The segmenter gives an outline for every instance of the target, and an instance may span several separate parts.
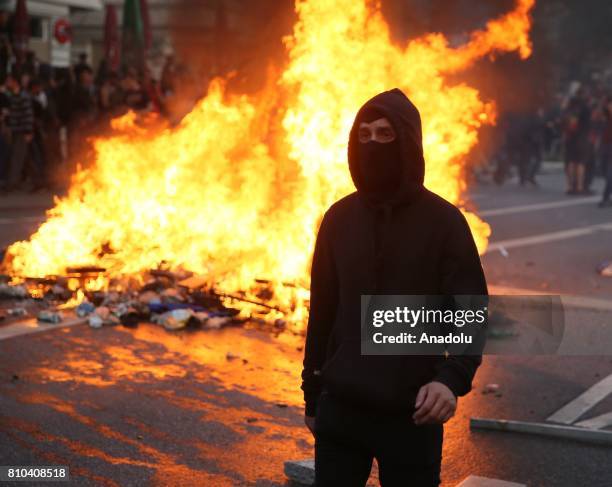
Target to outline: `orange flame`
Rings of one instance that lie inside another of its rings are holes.
[[[9,247],[7,264],[11,273],[24,276],[63,274],[68,266],[104,266],[112,277],[137,274],[162,264],[204,274],[224,293],[248,288],[256,278],[307,285],[309,262],[320,217],[332,202],[354,190],[347,168],[346,147],[349,129],[357,109],[372,95],[396,86],[406,91],[422,113],[427,187],[459,206],[466,188],[462,173],[467,153],[477,142],[478,128],[495,120],[494,104],[480,100],[477,90],[465,84],[448,86],[444,76],[465,69],[482,56],[498,51],[517,51],[523,59],[530,54],[530,12],[535,0],[518,0],[514,10],[473,33],[468,44],[452,49],[442,34],[430,34],[401,46],[394,45],[378,6],[362,0],[296,0],[298,18],[293,34],[285,39],[290,61],[280,78],[258,98],[225,94],[223,80],[212,82],[206,95],[175,129],[158,125],[145,131],[131,113],[113,122],[114,136],[94,140],[95,163],[75,174],[68,196],[57,200],[47,219],[29,241],[18,242]],[[474,214],[465,212],[481,252],[486,248],[490,228]]]

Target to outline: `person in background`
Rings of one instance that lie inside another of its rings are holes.
[[[88,126],[96,119],[98,109],[96,87],[93,81],[93,73],[91,69],[82,69],[80,72],[77,85],[74,93],[73,108],[77,124],[79,127]]]
[[[541,162],[539,124],[537,115],[528,113],[526,114],[520,114],[517,120],[517,131],[518,135],[513,142],[515,146],[516,156],[515,162],[518,168],[519,182],[520,186],[530,185],[537,187],[538,185],[535,179],[537,173]]]
[[[548,123],[546,111],[543,107],[539,107],[535,114],[532,117],[532,131],[530,135],[530,138],[532,142],[532,153],[531,153],[533,162],[531,168],[530,178],[532,183],[537,186],[536,176],[539,172],[543,162],[547,154],[548,146]]]
[[[116,72],[109,72],[108,75],[103,78],[99,86],[99,106],[101,115],[108,118],[112,118],[119,115],[122,109],[123,94],[119,77]]]
[[[45,182],[48,187],[55,186],[58,182],[59,170],[62,160],[62,147],[60,133],[61,126],[59,121],[58,112],[58,104],[55,78],[53,76],[54,73],[50,73],[50,78],[41,78],[42,89],[46,96],[47,103],[44,113],[42,129],[43,129],[43,136],[45,164]]]
[[[149,99],[138,77],[137,71],[133,68],[128,68],[124,77],[121,83],[121,85],[124,95],[124,102],[130,109],[137,110],[143,110],[148,109]]]
[[[7,126],[7,117],[9,112],[10,98],[6,88],[6,76],[0,81],[0,187],[4,188],[7,183],[8,171],[10,159],[10,132]]]
[[[585,191],[585,170],[588,146],[588,139],[590,119],[590,110],[586,100],[586,94],[581,87],[576,95],[570,100],[565,117],[564,135],[565,145],[565,157],[567,181],[567,195],[583,194]]]
[[[73,67],[74,77],[76,81],[80,80],[82,71],[88,71],[93,73],[93,69],[88,62],[88,55],[84,52],[79,55],[79,60],[77,64]]]
[[[74,91],[70,69],[64,68],[55,71],[53,81],[51,85],[51,98],[55,107],[54,112],[58,129],[59,145],[62,163],[65,164],[69,156],[69,129],[72,119]]]
[[[145,66],[142,79],[143,89],[149,102],[149,110],[161,114],[165,114],[165,109],[163,101],[163,95],[161,91],[160,85],[153,77],[149,68]]]
[[[31,78],[35,78],[39,76],[39,62],[34,51],[28,50],[26,54],[26,58],[22,68],[23,73],[27,74]],[[22,85],[25,87],[26,85]]]
[[[587,136],[587,144],[584,189],[584,194],[593,194],[591,187],[594,179],[598,172],[599,159],[600,151],[601,135],[603,128],[603,104],[601,100],[590,99],[588,102],[589,108],[589,130]]]
[[[7,75],[12,54],[12,48],[10,36],[9,12],[0,9],[0,79],[5,80]]]
[[[16,73],[22,73],[16,77],[19,79],[19,80],[22,90],[27,91],[29,90],[30,83],[32,79],[32,77],[28,72],[24,71],[16,71]]]
[[[602,167],[605,179],[605,187],[599,207],[604,208],[612,207],[612,203],[611,199],[612,193],[612,97],[608,97],[604,106],[603,112],[604,116],[604,122],[601,139],[601,151]]]
[[[33,79],[30,85],[30,95],[32,99],[32,103],[34,116],[34,126],[33,139],[31,143],[30,160],[34,167],[34,172],[32,172],[37,175],[32,192],[46,187],[47,158],[46,151],[46,130],[49,120],[49,104],[47,94],[43,88],[42,82],[38,79]]]
[[[7,123],[11,134],[11,156],[9,166],[7,190],[15,190],[21,182],[26,161],[33,138],[34,128],[34,116],[32,100],[29,94],[23,89],[18,79],[13,75],[8,75],[6,84],[10,95]]]
[[[164,66],[162,72],[160,85],[161,91],[164,96],[171,96],[175,94],[176,90],[176,77],[177,71],[175,59],[173,55],[167,55]]]
[[[545,143],[546,157],[552,160],[560,160],[562,156],[563,137],[562,136],[563,123],[562,116],[563,96],[560,92],[555,94],[553,106],[549,108],[546,114]]]
[[[97,91],[94,81],[93,71],[90,69],[82,69],[73,94],[72,107],[71,122],[69,130],[69,142],[71,161],[76,164],[76,156],[83,163],[93,160],[93,156],[89,153],[91,146],[88,142],[88,138],[92,135],[98,121],[99,109]]]
[[[95,75],[95,82],[96,86],[100,87],[109,77],[112,71],[111,70],[106,59],[102,58],[98,66],[98,69]]]

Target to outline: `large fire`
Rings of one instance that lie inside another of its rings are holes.
[[[287,290],[286,282],[301,288],[307,287],[309,265],[318,221],[331,203],[354,190],[347,168],[346,147],[349,129],[357,109],[373,94],[400,86],[416,104],[422,113],[426,164],[426,186],[455,204],[463,205],[465,156],[477,142],[479,126],[495,122],[494,104],[481,100],[477,90],[465,84],[450,85],[445,79],[495,51],[517,51],[523,59],[530,54],[530,12],[535,0],[518,0],[514,10],[473,33],[465,46],[451,49],[442,34],[430,34],[401,46],[394,44],[378,6],[364,0],[296,0],[298,18],[293,34],[285,39],[290,61],[282,73],[257,97],[225,94],[223,79],[212,82],[207,94],[177,127],[137,124],[133,113],[113,122],[114,135],[94,140],[95,161],[74,175],[68,196],[57,200],[47,219],[29,240],[15,243],[8,250],[5,264],[12,275],[35,277],[65,274],[68,267],[93,265],[105,268],[107,278],[134,278],[160,265],[204,275],[221,292],[230,293],[251,288],[256,279],[266,279]],[[489,226],[476,215],[465,211],[480,251],[484,251],[490,232]],[[298,321],[303,308],[295,303],[295,287],[291,297]],[[276,295],[280,301],[291,299],[281,292]]]

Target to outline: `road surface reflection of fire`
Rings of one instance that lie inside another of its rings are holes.
[[[282,309],[292,309],[292,320],[303,320],[307,293],[295,291],[307,287],[309,263],[318,221],[331,203],[353,190],[346,164],[346,141],[355,112],[371,95],[396,86],[404,90],[422,111],[427,170],[426,186],[460,206],[465,185],[462,173],[466,155],[477,141],[479,127],[495,120],[494,103],[481,100],[477,90],[465,84],[447,85],[444,78],[467,68],[477,60],[493,52],[517,51],[523,59],[530,54],[529,13],[535,0],[518,0],[513,11],[488,23],[484,30],[472,33],[469,43],[452,49],[442,34],[430,34],[400,47],[391,42],[388,26],[379,11],[364,0],[297,0],[298,19],[293,34],[284,40],[289,54],[288,66],[256,97],[225,93],[223,80],[212,81],[208,93],[175,129],[147,119],[138,125],[131,114],[114,123],[115,135],[94,140],[96,161],[74,175],[69,194],[58,201],[36,233],[27,241],[16,243],[9,248],[5,265],[11,275],[36,277],[65,274],[68,266],[99,266],[108,270],[99,286],[107,286],[110,278],[121,278],[120,287],[137,280],[143,271],[164,265],[206,276],[219,292],[249,291],[257,278],[277,283],[271,300]],[[465,212],[480,250],[486,249],[490,228],[473,213]]]

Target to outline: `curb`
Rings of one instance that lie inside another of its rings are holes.
[[[493,479],[474,475],[470,475],[459,484],[455,487],[526,487],[525,484],[521,484],[503,480]]]
[[[599,445],[612,446],[612,431],[595,430],[578,427],[561,425],[498,419],[486,418],[470,418],[470,429],[475,431],[479,429],[506,432],[511,432],[537,435],[547,437],[559,438]]]
[[[598,311],[612,311],[612,300],[608,300],[603,298],[594,298],[586,296],[561,294],[553,292],[549,290],[540,290],[516,288],[505,286],[489,285],[490,294],[509,295],[523,295],[527,296],[536,295],[544,295],[559,296],[564,307],[583,309]]]
[[[0,327],[0,340],[8,339],[14,337],[52,330],[79,325],[87,322],[87,317],[80,318],[75,317],[56,324],[38,322],[36,318],[20,321],[3,326]]]

